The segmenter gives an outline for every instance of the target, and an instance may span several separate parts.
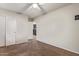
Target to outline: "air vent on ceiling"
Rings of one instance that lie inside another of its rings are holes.
[[[33,22],[35,20],[32,18],[28,18],[29,23],[30,22]]]

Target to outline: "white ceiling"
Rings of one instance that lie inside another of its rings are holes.
[[[31,18],[32,18],[42,15],[43,13],[47,13],[56,9],[62,7],[66,5],[68,5],[68,3],[48,3],[40,4],[40,2],[38,8],[33,8],[32,3],[0,3],[0,8],[7,10],[12,11],[26,15]],[[40,7],[41,7],[41,8],[40,9]]]

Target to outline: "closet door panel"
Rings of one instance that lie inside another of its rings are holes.
[[[0,46],[5,46],[5,41],[6,37],[5,32],[5,16],[0,16]]]
[[[8,16],[7,18],[6,16],[6,46],[15,44],[16,34],[16,19],[13,17]]]

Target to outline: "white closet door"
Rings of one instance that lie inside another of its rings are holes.
[[[10,45],[15,44],[16,34],[16,21],[15,17],[11,17],[9,16],[7,17],[6,18],[6,46]]]
[[[0,46],[5,46],[5,37],[6,39],[5,32],[5,17],[4,16],[0,16]]]

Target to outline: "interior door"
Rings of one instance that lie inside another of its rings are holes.
[[[6,17],[6,46],[10,45],[15,44],[16,34],[16,19],[13,17],[10,16]]]
[[[5,32],[5,16],[0,16],[0,46],[5,46],[5,41],[6,37]]]

